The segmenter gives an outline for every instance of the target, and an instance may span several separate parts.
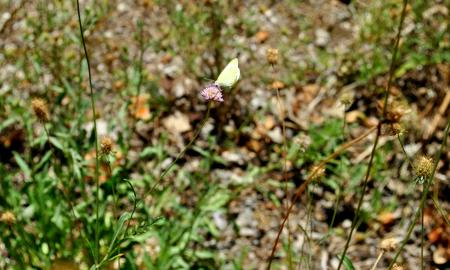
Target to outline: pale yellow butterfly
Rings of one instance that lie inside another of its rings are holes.
[[[230,61],[222,71],[215,82],[215,84],[216,84],[222,87],[231,87],[239,80],[240,76],[240,71],[238,65],[238,60],[239,59],[235,58]]]

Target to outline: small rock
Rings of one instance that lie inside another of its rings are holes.
[[[321,28],[317,28],[315,32],[315,43],[317,46],[324,47],[329,43],[330,38],[330,34],[325,30]]]
[[[446,255],[446,249],[441,246],[439,246],[433,253],[433,262],[436,264],[440,265],[445,264],[448,260],[447,256]]]
[[[227,226],[228,224],[226,218],[225,218],[223,213],[219,212],[214,212],[212,215],[214,223],[217,227],[220,230],[224,230]]]
[[[277,127],[272,130],[268,132],[267,133],[268,137],[274,142],[279,144],[282,143],[283,139],[281,129],[280,127]]]
[[[191,126],[189,122],[189,118],[184,114],[178,111],[177,111],[172,115],[171,115],[163,120],[162,122],[164,126],[169,132],[177,134],[189,131],[191,130]]]
[[[349,219],[345,219],[342,223],[342,227],[345,228],[350,228],[352,223]]]
[[[243,165],[244,163],[244,158],[243,154],[238,152],[224,151],[221,155],[224,160],[228,162],[235,163],[240,164],[238,165]]]

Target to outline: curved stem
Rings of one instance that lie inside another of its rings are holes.
[[[420,264],[421,270],[424,270],[424,232],[424,205],[421,205],[420,210],[421,208],[421,245],[421,252],[420,256],[421,266]]]
[[[414,168],[414,165],[411,159],[407,153],[405,149],[404,143],[402,141],[399,134],[398,136],[397,134],[397,138],[400,144],[402,150],[405,155],[406,158],[411,167]]]
[[[80,7],[79,0],[76,0],[77,7],[77,11],[80,33],[84,52],[87,64],[90,93],[91,104],[93,116],[94,129],[95,143],[95,149],[96,157],[95,155],[96,162],[95,171],[96,193],[95,200],[96,208],[95,212],[96,214],[95,237],[95,262],[97,266],[99,258],[99,154],[97,134],[96,114],[95,103],[95,99],[93,89],[92,77],[90,63],[85,41],[83,27],[82,27]]]
[[[149,193],[152,193],[156,188],[158,186],[162,179],[170,170],[177,162],[179,159],[183,157],[185,153],[193,144],[199,135],[206,123],[209,118],[211,108],[212,104],[212,101],[209,101],[206,114],[205,117],[191,140],[183,149],[164,171],[161,174],[158,180],[150,190]]]
[[[380,121],[377,127],[377,132],[372,150],[363,185],[360,197],[358,203],[355,215],[353,219],[351,229],[341,256],[340,257],[339,264],[337,270],[340,270],[347,251],[349,247],[352,235],[356,227],[357,221],[359,217],[361,208],[365,195],[370,175],[370,172],[372,167],[377,145],[381,134],[381,129],[383,121]],[[388,82],[384,94],[382,118],[381,120],[385,119],[387,113],[388,101],[392,84],[394,73],[395,63],[398,50],[401,32],[406,13],[406,7],[409,0],[403,0],[403,4],[401,14],[400,21],[398,26],[396,38],[391,61],[390,64]]]
[[[376,270],[376,268],[379,262],[384,254],[384,250],[382,250],[376,260],[374,264],[370,269],[371,270]]]
[[[320,169],[324,167],[327,163],[335,158],[347,149],[353,145],[361,141],[373,132],[377,127],[376,125],[368,130],[363,134],[351,141],[346,143],[340,147],[334,152],[328,156],[318,164],[315,168],[310,174],[306,180],[299,186],[293,196],[292,201],[282,222],[279,229],[274,243],[272,249],[270,256],[268,260],[268,270],[270,270],[271,266],[275,253],[281,234],[292,210],[296,202],[297,202],[308,185],[313,181],[315,176]]]
[[[422,192],[422,196],[420,202],[420,206],[424,205],[430,187],[433,181],[439,162],[440,158],[446,147],[449,135],[450,127],[450,118],[449,116],[447,125],[444,134],[443,141],[439,150],[435,158],[435,161],[432,172],[430,176],[426,181],[424,191]],[[415,225],[418,220],[422,206],[416,210],[414,218],[409,227],[406,235],[389,266],[388,270],[391,270],[396,261],[406,244],[410,237]]]
[[[285,208],[286,214],[289,207],[289,203],[287,199],[289,198],[288,184],[287,167],[287,149],[286,126],[285,121],[284,110],[283,105],[281,100],[279,88],[277,86],[276,90],[277,96],[277,100],[280,120],[282,124],[283,152],[282,150],[283,168],[283,177],[285,185],[284,186],[286,199]],[[290,229],[289,222],[288,220],[288,242],[287,251],[289,270],[293,269],[292,254],[292,246],[290,234],[291,235]]]

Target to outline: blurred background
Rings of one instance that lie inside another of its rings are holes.
[[[95,137],[93,119],[96,119],[98,138],[110,137],[113,142],[112,151],[100,164],[100,254],[118,255],[104,268],[119,269],[265,269],[287,204],[298,186],[304,182],[311,168],[344,144],[378,124],[403,2],[399,0],[379,1],[237,1],[205,0],[199,1],[115,0],[79,1],[95,96],[96,116],[91,109],[88,70],[82,46],[75,1],[0,0],[0,266],[4,269],[88,269],[95,261],[93,247],[95,220]],[[394,134],[385,130],[379,140],[357,230],[347,254],[356,269],[370,269],[380,253],[379,244],[385,238],[403,239],[423,190],[408,161],[419,155],[435,156],[444,138],[444,130],[450,114],[450,61],[449,0],[433,1],[412,1],[407,5],[389,101],[401,116],[401,145]],[[374,139],[372,134],[331,161],[294,206],[287,229],[283,233],[271,269],[335,269],[349,232]],[[442,154],[424,211],[424,258],[427,269],[448,269],[450,257],[449,199],[450,153],[447,148]],[[167,176],[159,181],[159,176],[193,138],[207,112],[207,102],[199,95],[202,89],[213,82],[228,62],[237,56],[242,77],[232,89],[223,89],[224,102],[212,104],[211,113],[198,138]],[[420,269],[420,228],[418,223],[399,260],[406,269]],[[136,208],[117,250],[109,252],[122,213],[132,212],[135,202]],[[34,116],[31,103],[36,97],[45,100],[50,120],[42,122]],[[378,265],[384,270],[396,252],[386,252]],[[286,144],[284,149],[283,122],[285,126]]]

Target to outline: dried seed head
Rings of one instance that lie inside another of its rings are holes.
[[[380,249],[384,251],[384,252],[395,251],[397,248],[398,244],[398,240],[395,238],[385,238],[387,239],[383,239],[380,244]]]
[[[340,97],[340,101],[343,105],[348,106],[352,104],[354,99],[354,98],[353,94],[349,91],[345,91]]]
[[[393,124],[383,125],[382,128],[382,135],[389,136],[394,136],[401,135],[405,133],[405,129],[403,127],[400,123],[391,123]]]
[[[50,117],[47,106],[46,102],[42,99],[38,98],[36,98],[32,100],[32,108],[36,116],[40,121],[45,122],[49,121]]]
[[[430,177],[432,173],[433,169],[433,159],[429,157],[425,156],[420,156],[415,160],[414,165],[414,171],[416,175],[420,178],[424,180]]]
[[[312,166],[310,170],[312,179],[314,179],[316,180],[324,176],[325,172],[325,170],[323,166],[319,166],[315,165],[313,166]]]
[[[100,142],[100,150],[102,155],[107,155],[111,153],[113,145],[113,140],[108,136],[103,136]]]
[[[272,89],[276,90],[280,90],[281,89],[285,87],[283,86],[285,86],[283,82],[277,80],[273,82],[271,86],[272,88]]]
[[[278,54],[279,56],[278,49],[272,48],[270,48],[267,50],[266,57],[269,64],[273,65],[277,64],[278,60]]]
[[[402,266],[404,265],[399,264],[395,263],[397,264],[394,264],[392,269],[395,270],[406,270],[406,267]]]
[[[389,104],[386,110],[386,115],[385,115],[387,122],[392,123],[398,123],[405,114],[409,111],[406,107],[406,106],[398,102],[393,101],[390,105]],[[377,106],[380,112],[384,112],[384,103],[380,101],[379,100]]]
[[[10,226],[14,224],[16,220],[16,218],[14,214],[10,211],[7,211],[3,213],[0,218],[0,221]]]

